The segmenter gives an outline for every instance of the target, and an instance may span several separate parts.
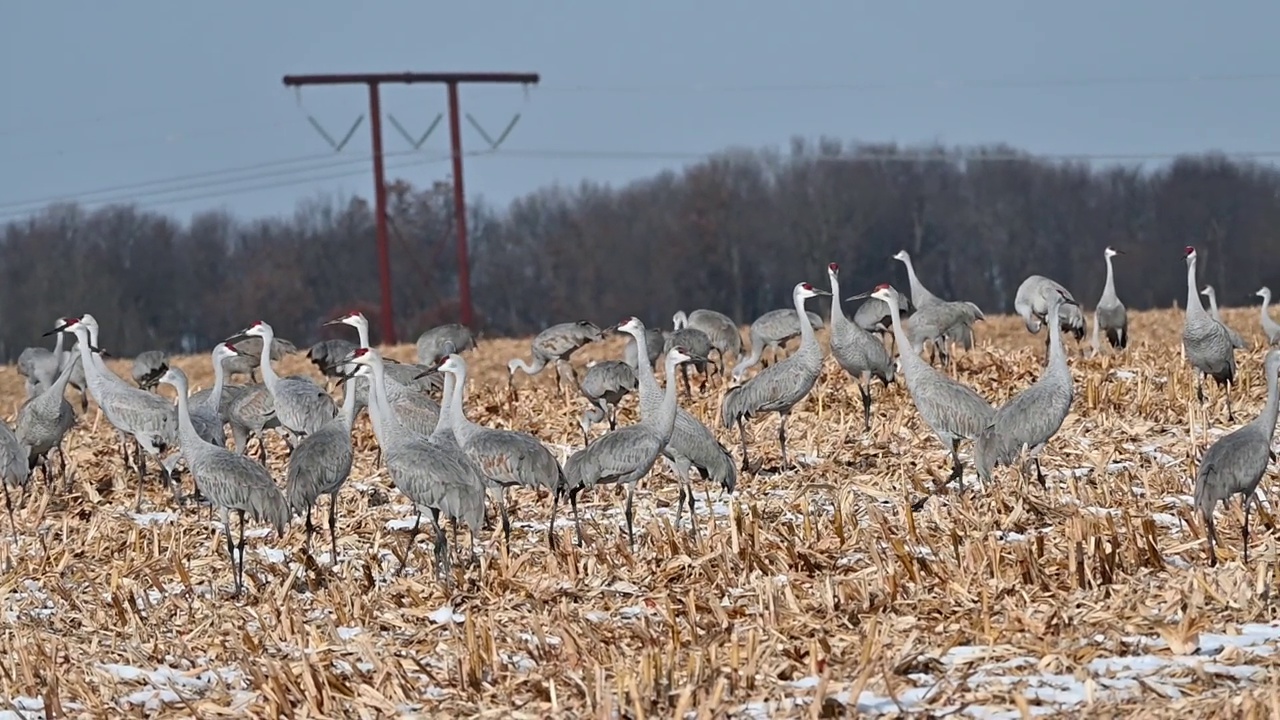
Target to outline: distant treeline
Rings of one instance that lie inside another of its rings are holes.
[[[487,335],[531,334],[554,322],[584,318],[603,324],[634,313],[647,322],[668,324],[675,309],[716,308],[746,323],[764,311],[787,305],[791,286],[802,278],[825,285],[825,263],[839,261],[846,295],[888,280],[906,289],[904,268],[889,256],[908,248],[924,283],[939,296],[971,300],[988,312],[1009,311],[1017,284],[1030,273],[1046,274],[1065,284],[1086,307],[1097,301],[1105,275],[1101,249],[1110,244],[1128,252],[1116,262],[1119,295],[1132,309],[1165,306],[1185,298],[1184,244],[1200,248],[1202,281],[1216,285],[1222,304],[1245,304],[1262,284],[1280,285],[1280,171],[1267,165],[1209,155],[1184,157],[1153,171],[1039,159],[1002,146],[961,149],[850,145],[794,140],[789,153],[731,149],[702,162],[619,187],[591,183],[538,190],[502,209],[475,200],[470,207],[472,278],[479,329]],[[147,349],[201,350],[260,316],[300,346],[321,337],[320,323],[343,309],[360,306],[377,326],[378,279],[372,206],[363,199],[302,201],[291,218],[240,219],[219,210],[199,215],[186,225],[162,213],[119,204],[90,211],[65,203],[5,226],[0,264],[0,355],[12,359],[64,314],[92,311],[102,325],[103,344],[119,356]],[[457,317],[451,195],[446,185],[420,191],[399,181],[390,188],[391,247],[398,333],[409,342],[424,328]]]

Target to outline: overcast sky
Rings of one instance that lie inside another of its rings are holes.
[[[374,71],[528,71],[542,74],[539,87],[462,87],[462,105],[494,136],[519,112],[521,119],[498,152],[466,160],[466,191],[502,203],[545,184],[590,179],[618,184],[732,145],[785,147],[791,135],[829,135],[876,142],[969,144],[1004,141],[1036,153],[1147,156],[1214,149],[1254,153],[1280,152],[1280,43],[1280,2],[1147,0],[1034,3],[1009,0],[778,3],[759,0],[624,3],[410,2],[176,3],[153,0],[112,3],[67,1],[8,3],[0,32],[0,221],[56,196],[93,201],[130,200],[187,218],[194,211],[222,206],[246,216],[291,212],[297,200],[320,192],[370,194],[368,118],[339,154],[308,123],[309,114],[337,138],[369,107],[362,86],[287,90],[280,82],[284,74]],[[417,152],[388,121],[384,129],[389,173],[423,186],[449,175],[447,123],[442,122]],[[418,134],[447,109],[442,86],[392,86],[384,91],[383,109]],[[469,152],[487,148],[480,134],[464,122],[463,141]]]

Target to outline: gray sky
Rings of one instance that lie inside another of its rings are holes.
[[[306,122],[310,113],[337,137],[368,107],[364,87],[306,88],[299,97],[280,83],[283,74],[372,71],[534,71],[543,75],[540,87],[462,88],[462,105],[495,135],[516,112],[522,119],[498,153],[467,159],[466,191],[502,203],[545,184],[589,179],[617,183],[688,163],[698,155],[732,145],[785,147],[791,135],[829,135],[876,142],[971,144],[1004,141],[1036,153],[1155,154],[1217,149],[1233,152],[1280,151],[1280,44],[1280,2],[1148,0],[1035,3],[1007,0],[777,3],[760,0],[624,3],[410,2],[177,3],[154,0],[105,3],[78,1],[7,3],[0,34],[0,222],[43,198],[128,199],[187,218],[194,211],[222,206],[246,216],[291,212],[297,200],[322,192],[370,194],[368,121],[337,155]],[[425,186],[448,175],[446,123],[415,153],[388,122],[384,125],[389,174]],[[442,86],[389,86],[382,106],[415,133],[446,109]],[[480,136],[464,123],[464,144],[471,152],[486,147]],[[90,191],[162,181],[93,196]],[[210,171],[257,167],[211,177]]]

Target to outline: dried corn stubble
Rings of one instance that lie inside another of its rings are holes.
[[[420,538],[404,577],[393,577],[410,508],[374,467],[367,420],[357,424],[357,464],[343,493],[337,568],[317,546],[318,564],[304,566],[300,521],[280,544],[258,532],[248,546],[245,601],[229,601],[230,566],[205,510],[173,512],[167,491],[156,481],[146,489],[153,513],[131,516],[132,477],[122,472],[114,433],[93,406],[66,441],[74,492],[65,498],[37,485],[18,515],[21,543],[3,545],[16,567],[3,579],[4,641],[0,693],[16,710],[95,715],[145,711],[159,716],[234,715],[382,716],[393,713],[666,717],[695,710],[700,716],[926,712],[976,704],[1023,714],[1042,706],[1105,717],[1272,716],[1280,709],[1262,686],[1277,681],[1276,661],[1250,649],[1277,640],[1259,625],[1270,618],[1276,551],[1272,535],[1263,532],[1252,568],[1237,564],[1240,510],[1221,522],[1224,566],[1204,568],[1201,530],[1189,507],[1190,474],[1206,443],[1189,367],[1178,357],[1182,314],[1165,311],[1132,314],[1134,343],[1124,355],[1069,359],[1078,392],[1073,412],[1041,460],[1051,481],[1047,491],[1003,468],[989,490],[935,497],[913,514],[909,504],[946,478],[947,456],[916,414],[901,384],[876,394],[872,432],[863,434],[856,389],[830,359],[813,397],[797,408],[788,429],[800,471],[741,479],[736,503],[698,485],[702,546],[671,526],[677,488],[664,467],[643,482],[638,498],[639,545],[630,553],[620,528],[620,497],[610,488],[583,496],[589,545],[552,554],[544,541],[550,500],[529,492],[513,492],[514,542],[508,553],[486,531],[484,560],[460,572],[457,592],[447,597],[431,576],[428,541]],[[527,354],[527,341],[486,341],[471,358],[470,416],[487,425],[532,431],[563,456],[580,442],[577,419],[583,401],[558,398],[550,374],[518,378],[521,402],[512,407],[505,392],[507,358]],[[1017,318],[993,318],[979,326],[980,346],[958,357],[958,377],[1000,403],[1038,377],[1044,337],[1028,335]],[[1261,349],[1241,353],[1237,409],[1246,421],[1262,406]],[[752,452],[777,465],[776,416],[752,422]],[[723,388],[717,384],[685,407],[712,425]],[[176,359],[197,388],[212,381],[207,357]],[[0,373],[0,396],[14,409],[22,398],[21,377]],[[620,338],[581,350],[575,361],[621,356]],[[300,354],[282,362],[281,374],[313,371]],[[282,444],[271,438],[273,475],[283,479]],[[1226,311],[1235,328],[1253,328],[1255,314]],[[1209,408],[1210,432],[1220,432],[1221,404]],[[633,398],[624,401],[621,423],[636,419]],[[714,427],[727,446],[736,447],[735,433]],[[411,359],[408,346],[388,350],[391,357]]]

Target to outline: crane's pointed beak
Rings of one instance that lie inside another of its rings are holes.
[[[90,350],[100,355],[101,357],[108,358],[115,357],[109,353],[101,348],[90,345]]]
[[[437,372],[439,368],[439,364],[437,363],[425,369],[419,373],[415,375],[413,379],[416,380],[424,378]]]
[[[337,318],[326,322],[321,326],[329,326],[341,324],[344,324],[343,318]]]
[[[243,342],[251,337],[243,330],[236,334],[223,340],[224,343],[234,346],[235,343]]]
[[[1119,255],[1123,255],[1127,254],[1127,252],[1121,249],[1112,248],[1113,252]]]
[[[61,332],[66,332],[71,325],[67,323],[64,323],[44,333],[43,333],[41,337],[47,337],[55,334]]]
[[[815,288],[814,287],[813,291],[816,296],[831,296],[831,293],[828,291]]]
[[[862,293],[846,298],[846,301],[851,301],[855,300],[864,299],[870,297],[872,293],[870,291]]]

